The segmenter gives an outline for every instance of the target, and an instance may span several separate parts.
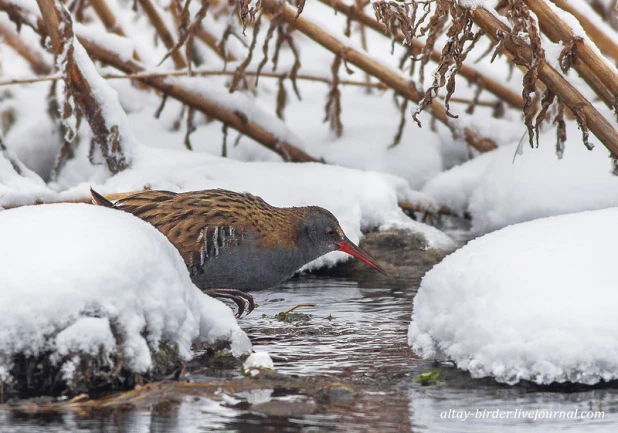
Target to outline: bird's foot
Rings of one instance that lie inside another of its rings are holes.
[[[234,289],[208,289],[203,292],[212,297],[219,298],[230,299],[237,305],[238,309],[236,316],[238,319],[244,312],[246,307],[248,306],[247,315],[251,313],[255,309],[255,305],[253,297],[249,294],[240,290]]]

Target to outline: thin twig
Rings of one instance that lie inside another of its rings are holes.
[[[494,94],[511,106],[519,109],[523,108],[524,103],[522,97],[512,90],[503,84],[486,76],[474,68],[463,64],[459,73],[471,82],[477,82],[478,78],[482,78],[488,91]],[[319,0],[323,3],[344,14],[351,19],[360,23],[383,35],[385,34],[386,26],[357,8],[347,5],[343,0]],[[413,52],[421,52],[424,45],[421,41],[414,39],[408,42]],[[439,62],[442,54],[436,50],[431,50],[430,57],[433,61]],[[404,35],[399,31],[394,37],[396,42],[403,45],[405,41]]]
[[[35,48],[29,45],[22,39],[18,33],[0,23],[0,37],[2,37],[2,41],[12,48],[27,61],[34,73],[39,74],[48,74],[52,72],[52,67],[44,58],[38,48]]]
[[[156,30],[158,35],[161,39],[168,50],[172,50],[176,45],[176,40],[165,24],[161,15],[160,14],[158,9],[151,0],[137,0],[149,18]],[[171,56],[177,69],[183,69],[187,68],[187,61],[182,53],[178,50],[174,50],[171,54]]]
[[[610,122],[572,85],[566,79],[563,75],[546,62],[539,68],[538,78],[574,112],[583,134],[587,134],[587,127],[604,144],[614,158],[618,158],[618,133]],[[531,65],[534,54],[532,48],[524,40],[513,33],[511,28],[504,23],[490,11],[483,7],[471,10],[471,16],[475,23],[494,39],[498,39],[499,34],[504,48],[514,56],[520,64]]]
[[[555,5],[574,16],[579,22],[586,33],[598,48],[606,54],[614,59],[614,61],[618,62],[618,44],[611,34],[604,32],[602,28],[597,25],[591,20],[574,5],[570,4],[568,0],[551,0]],[[588,6],[583,0],[580,7],[584,7]]]
[[[314,22],[302,16],[296,18],[296,11],[286,3],[279,3],[275,0],[262,0],[260,6],[270,13],[281,9],[281,16],[287,23],[300,32],[304,34],[336,55],[341,55],[343,61],[352,64],[381,81],[400,95],[419,104],[424,95],[411,85],[408,79],[399,72],[388,67],[369,56],[364,52],[347,45],[339,38],[326,31]],[[496,145],[491,139],[482,136],[476,131],[468,127],[463,127],[464,138],[468,144],[482,152],[495,149]],[[433,116],[454,132],[455,130],[447,115],[444,105],[434,100],[430,107]]]
[[[164,77],[187,76],[187,70],[174,70],[176,71],[156,72],[143,72],[128,74],[109,73],[100,75],[106,79],[134,79]],[[53,81],[62,79],[62,75],[51,75],[46,76],[18,79],[14,79],[0,80],[0,86],[4,86],[18,84],[29,84],[39,82]],[[385,91],[388,87],[381,83],[369,83],[351,80],[340,80],[338,84],[374,88]],[[235,71],[209,70],[197,70],[193,69],[192,74],[198,76],[233,76]],[[307,74],[298,74],[297,79],[331,84],[331,80],[325,77],[314,76]],[[281,79],[287,77],[287,73],[280,73],[260,72],[260,76],[271,78]],[[256,76],[256,71],[245,71],[245,75]],[[492,103],[486,103],[489,105],[495,105]]]

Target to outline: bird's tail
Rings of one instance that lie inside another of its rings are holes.
[[[111,208],[115,207],[114,206],[114,204],[102,195],[90,188],[92,199],[93,204]]]

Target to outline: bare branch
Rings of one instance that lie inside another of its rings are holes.
[[[343,60],[352,64],[378,79],[404,97],[417,103],[421,101],[423,95],[414,88],[403,75],[396,71],[392,70],[363,53],[345,44],[338,38],[326,32],[314,23],[301,16],[296,19],[296,12],[289,6],[283,3],[283,19],[298,30],[336,55],[341,55]],[[435,118],[452,129],[443,105],[434,100],[430,107]],[[267,11],[275,12],[281,4],[274,0],[262,0],[262,7]],[[464,135],[471,146],[475,147],[479,144],[471,139],[480,138],[478,133],[472,134],[466,132],[471,128],[464,128]],[[486,151],[491,140],[487,140],[484,146],[478,146]],[[493,143],[493,148],[497,147]]]
[[[549,6],[545,0],[524,0],[527,6],[537,15],[543,32],[554,42],[561,42],[566,46],[570,46],[569,58],[573,59],[569,63],[580,73],[582,77],[609,108],[616,110],[616,100],[618,96],[618,71],[603,58],[581,37],[574,37],[573,29],[557,14]]]
[[[45,59],[39,49],[29,45],[12,29],[4,25],[4,20],[0,20],[0,35],[5,43],[15,50],[20,55],[27,61],[34,73],[42,75],[51,73],[52,67]]]
[[[94,134],[93,141],[101,153],[110,171],[116,173],[126,168],[130,162],[124,154],[123,147],[126,141],[130,139],[130,131],[120,131],[119,125],[107,120],[97,97],[101,98],[101,89],[97,92],[98,96],[94,95],[93,89],[96,89],[96,84],[91,82],[84,72],[83,68],[89,66],[77,63],[75,50],[80,48],[74,37],[71,17],[63,5],[52,0],[37,0],[38,4],[55,51],[63,60],[63,76],[67,101],[65,108],[71,109],[70,100],[74,100],[77,106],[85,116]],[[115,100],[120,116],[124,115],[119,103]],[[86,57],[79,60],[85,62]]]
[[[137,0],[155,28],[159,37],[160,37],[168,51],[171,52],[171,56],[177,69],[182,69],[187,68],[187,61],[182,53],[178,50],[174,50],[176,43],[175,39],[165,24],[157,8],[151,0]],[[164,58],[161,62],[165,60],[165,56]]]
[[[601,141],[614,157],[618,156],[618,134],[614,128],[589,101],[584,98],[561,74],[545,62],[539,69],[538,74],[539,79],[575,113],[578,118],[581,127],[589,128],[597,138]],[[506,50],[510,52],[519,63],[529,66],[532,62],[533,51],[529,45],[520,38],[515,37],[510,28],[482,6],[472,10],[472,18],[489,36],[498,41],[499,35]]]
[[[476,82],[480,79],[482,79],[487,90],[497,96],[508,104],[515,108],[522,109],[524,104],[522,97],[501,83],[486,76],[476,69],[463,64],[458,72],[470,82]],[[341,0],[319,0],[323,3],[334,8],[335,10],[344,14],[354,20],[381,34],[387,34],[387,28],[384,23],[380,23],[373,18],[367,15],[361,10],[346,4]],[[398,43],[410,47],[411,51],[420,53],[425,45],[417,39],[406,40],[405,36],[398,30],[393,36],[394,40]],[[439,62],[441,57],[441,53],[435,50],[431,50],[430,57],[434,62]]]

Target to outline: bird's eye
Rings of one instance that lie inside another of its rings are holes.
[[[335,234],[335,233],[334,229],[329,227],[328,229],[327,227],[326,233],[327,235],[331,235]]]

